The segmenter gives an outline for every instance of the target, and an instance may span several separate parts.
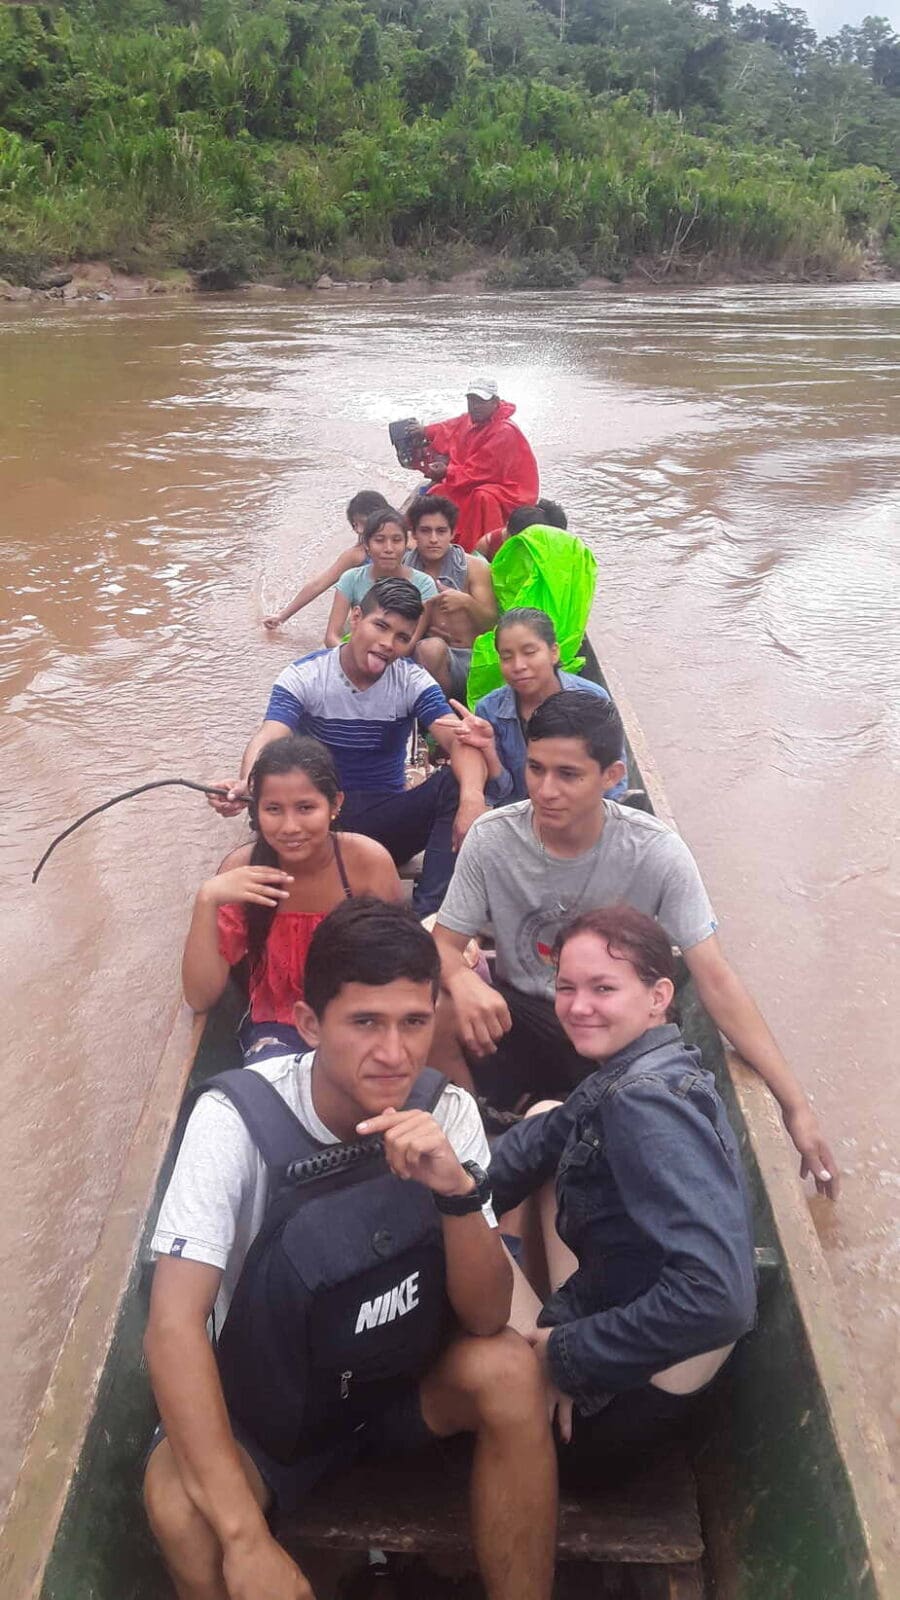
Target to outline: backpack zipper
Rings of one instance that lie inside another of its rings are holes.
[[[340,1399],[344,1401],[350,1398],[350,1383],[353,1375],[352,1371],[346,1371],[340,1374]]]

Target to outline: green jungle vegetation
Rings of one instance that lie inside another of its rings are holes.
[[[853,278],[875,260],[900,269],[900,39],[878,17],[818,43],[802,11],[781,3],[769,11],[722,0],[405,0],[69,0],[64,6],[0,5],[0,276],[33,284],[52,263],[101,258],[128,272],[190,271],[207,287],[226,287],[267,273],[283,283],[310,283],[324,270],[346,278],[405,277],[412,264],[435,280],[493,254],[495,282],[531,287],[566,286],[594,273],[620,279],[636,260],[652,278],[723,268]]]

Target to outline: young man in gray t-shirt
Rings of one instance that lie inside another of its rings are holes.
[[[716,921],[694,858],[679,836],[654,817],[603,798],[622,776],[622,722],[611,703],[571,690],[552,697],[537,709],[528,725],[526,779],[530,800],[485,813],[470,827],[434,931],[442,959],[443,981],[453,1005],[453,1026],[477,1085],[496,1106],[511,1107],[524,1096],[564,1095],[595,1066],[578,1058],[555,1017],[553,945],[559,930],[581,911],[623,902],[656,917],[681,950],[705,1009],[748,1064],[760,1073],[779,1102],[787,1130],[821,1191],[834,1195],[836,1168],[808,1101],[752,999],[720,949]],[[498,972],[494,986],[485,983],[463,959],[466,944],[490,923],[494,930]],[[480,719],[469,717],[459,737],[485,749]]]

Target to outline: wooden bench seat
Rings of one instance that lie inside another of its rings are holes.
[[[297,1516],[279,1528],[279,1538],[291,1552],[306,1548],[364,1550],[374,1547],[393,1552],[441,1555],[467,1554],[471,1549],[467,1503],[469,1464],[467,1451],[455,1448],[429,1457],[363,1463],[316,1488]],[[587,1562],[614,1565],[640,1563],[659,1570],[660,1594],[701,1596],[698,1563],[704,1551],[693,1474],[683,1453],[670,1451],[657,1457],[645,1472],[620,1489],[611,1488],[579,1500],[564,1494],[561,1499],[558,1557],[561,1562]],[[665,1576],[671,1567],[671,1585]]]

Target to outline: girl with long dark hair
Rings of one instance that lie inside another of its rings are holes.
[[[308,946],[317,925],[345,896],[369,894],[391,902],[401,899],[401,887],[394,864],[384,847],[363,835],[333,831],[343,799],[331,754],[317,739],[292,734],[269,743],[260,753],[249,777],[249,813],[256,840],[233,851],[198,892],[183,955],[182,974],[185,999],[195,1011],[206,1011],[222,996],[231,968],[246,957],[249,971],[249,1011],[241,1027],[241,1046],[255,1059],[307,1048],[294,1024],[294,1005],[303,995],[303,973]]]

